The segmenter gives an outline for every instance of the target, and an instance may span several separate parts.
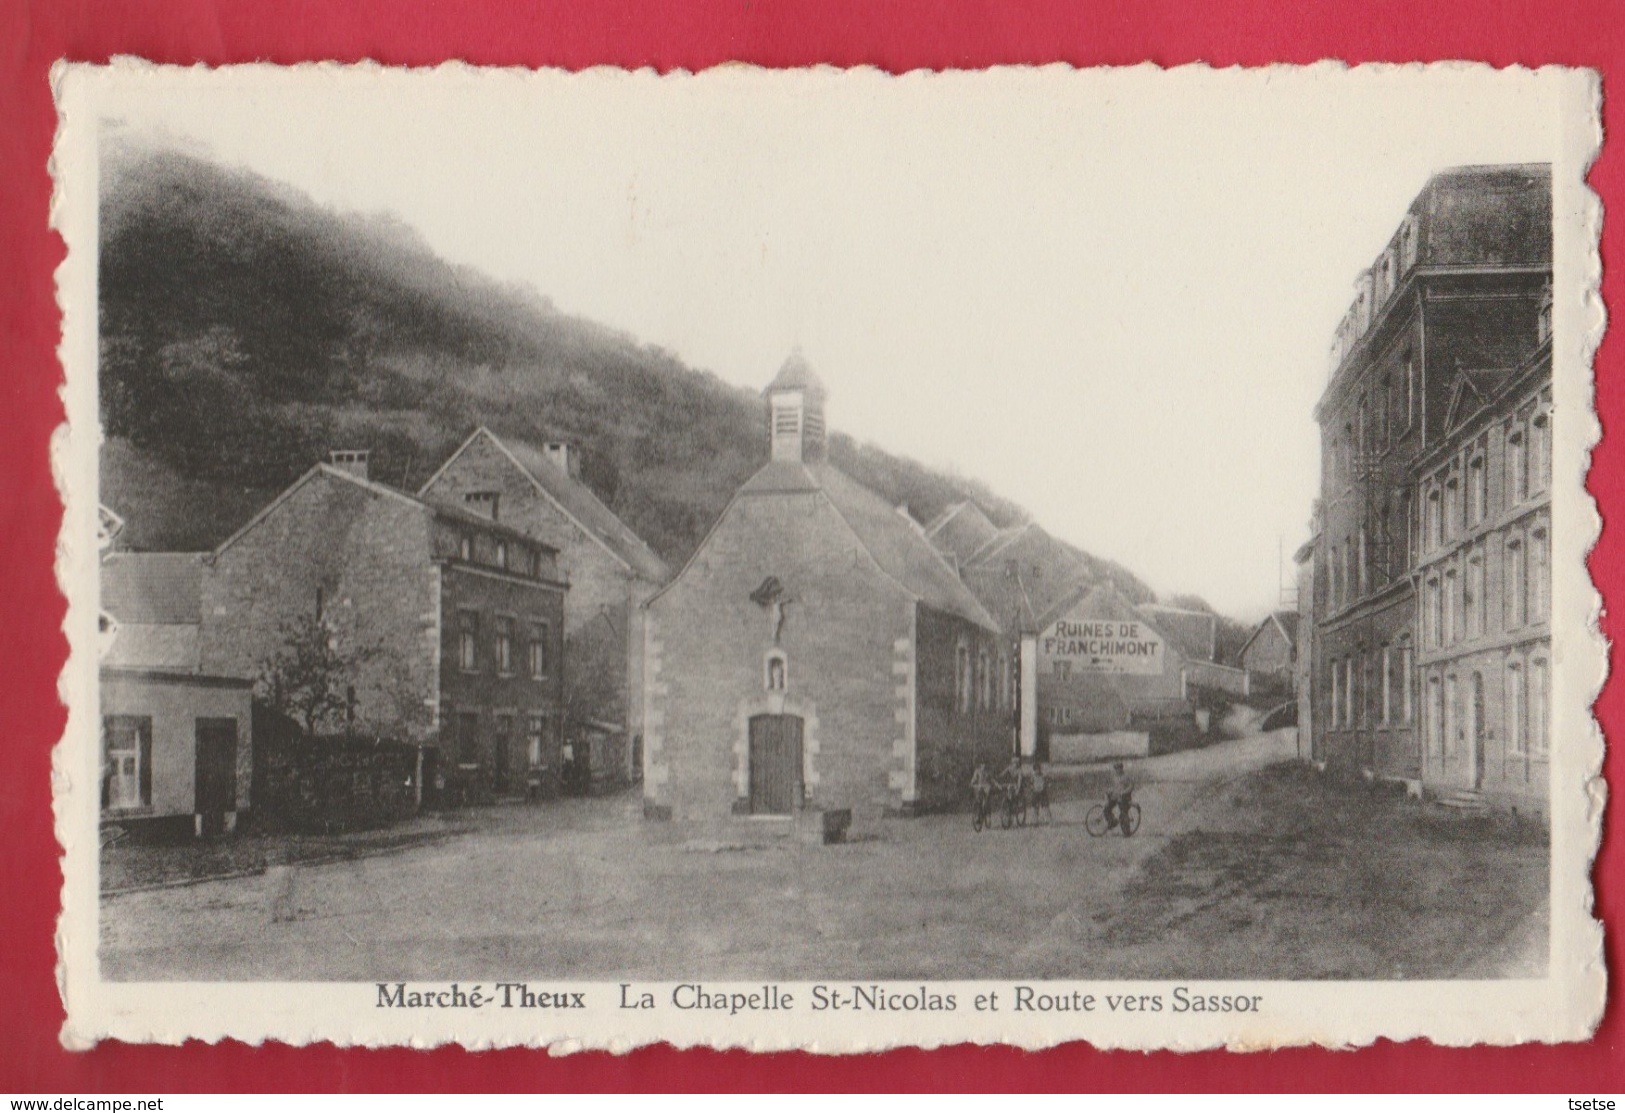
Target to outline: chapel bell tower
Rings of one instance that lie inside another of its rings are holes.
[[[826,456],[825,392],[822,384],[798,348],[791,354],[764,392],[767,404],[772,460],[811,463],[822,462]]]

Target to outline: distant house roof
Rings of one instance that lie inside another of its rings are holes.
[[[113,616],[124,627],[134,624],[160,625],[195,624],[201,621],[202,554],[162,552],[115,552],[107,555],[101,563],[101,610]]]
[[[811,463],[785,460],[769,462],[740,488],[737,497],[810,492],[822,492],[882,571],[927,606],[965,619],[988,630],[997,631],[1000,627],[928,539],[921,528],[878,495],[826,462]]]
[[[426,493],[445,471],[477,439],[484,438],[509,458],[538,492],[551,501],[590,537],[633,573],[655,583],[664,583],[671,575],[668,566],[584,484],[547,458],[545,454],[524,441],[500,439],[486,427],[481,426],[460,446],[421,488],[420,496]]]
[[[1215,660],[1217,637],[1217,616],[1212,613],[1149,603],[1141,605],[1141,611],[1148,615],[1177,646],[1186,657],[1193,660],[1210,661]]]
[[[1243,658],[1256,639],[1267,630],[1273,629],[1278,631],[1290,648],[1296,649],[1298,643],[1299,621],[1299,612],[1282,609],[1273,612],[1265,617],[1258,625],[1238,652],[1238,659]]]

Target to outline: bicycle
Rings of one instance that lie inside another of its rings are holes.
[[[992,815],[993,810],[992,793],[990,789],[978,789],[973,791],[973,830],[979,832],[991,828],[993,820]]]
[[[1085,823],[1086,829],[1091,836],[1096,837],[1102,836],[1112,829],[1117,829],[1125,837],[1130,837],[1138,830],[1141,820],[1141,809],[1139,804],[1130,800],[1120,808],[1120,821],[1116,819],[1108,821],[1106,814],[1106,803],[1095,803],[1086,815]]]
[[[1028,818],[1028,808],[1025,785],[1007,785],[1003,791],[1003,808],[1000,821],[1003,828],[1007,830],[1013,826],[1026,827]]]

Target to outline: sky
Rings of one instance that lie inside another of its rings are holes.
[[[1050,532],[1129,567],[1160,593],[1198,593],[1224,613],[1255,619],[1275,604],[1294,549],[1306,538],[1320,455],[1312,410],[1327,379],[1327,349],[1361,270],[1371,264],[1432,172],[1461,164],[1553,161],[1561,150],[1560,85],[1540,74],[1472,68],[1345,69],[1325,64],[1305,70],[1003,70],[989,74],[771,73],[733,66],[696,75],[317,69],[151,69],[107,81],[100,114],[137,134],[284,182],[337,210],[396,215],[446,259],[532,286],[562,309],[614,325],[732,383],[759,389],[798,344],[828,387],[830,425],[888,450],[980,480],[1028,509]]]

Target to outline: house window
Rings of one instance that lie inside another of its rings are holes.
[[[1547,659],[1541,655],[1531,659],[1529,663],[1529,737],[1531,754],[1543,758],[1548,753],[1550,732],[1549,725],[1549,671]]]
[[[787,687],[787,658],[781,651],[772,651],[767,656],[765,663],[765,686],[768,691],[783,692]]]
[[[1505,620],[1507,629],[1515,629],[1523,625],[1527,618],[1526,578],[1527,574],[1526,551],[1520,539],[1514,538],[1508,542],[1507,551],[1505,597]]]
[[[498,673],[504,675],[511,675],[513,671],[514,620],[507,616],[499,616],[496,621],[497,626],[496,641],[496,665]]]
[[[1411,353],[1407,352],[1404,357],[1405,420],[1407,428],[1414,424],[1416,417],[1418,395],[1417,384],[1417,373],[1415,363]]]
[[[1467,636],[1474,639],[1483,635],[1485,628],[1485,570],[1482,552],[1476,552],[1468,558],[1466,579],[1464,587],[1467,619]]]
[[[1414,651],[1410,644],[1402,644],[1399,651],[1399,673],[1401,697],[1401,722],[1408,727],[1414,723]]]
[[[1480,450],[1471,459],[1468,470],[1468,524],[1475,525],[1485,518],[1487,503],[1487,471],[1483,454]]]
[[[1394,654],[1391,646],[1383,645],[1381,652],[1381,685],[1380,724],[1387,727],[1392,721],[1394,686],[1393,680]]]
[[[1430,750],[1437,757],[1442,758],[1444,753],[1444,697],[1440,678],[1437,674],[1428,677],[1428,697],[1426,731]]]
[[[472,535],[467,534],[461,534],[458,542],[459,550],[459,558],[466,562],[472,562],[474,558],[474,547]]]
[[[1013,708],[1015,701],[1013,691],[1011,662],[1008,653],[1001,651],[999,657],[1000,710],[1008,711]]]
[[[465,504],[469,505],[472,510],[494,520],[498,520],[499,496],[497,491],[483,490],[467,492],[464,496]]]
[[[1363,596],[1369,589],[1368,558],[1368,529],[1362,524],[1358,536],[1357,571],[1359,595]]]
[[[103,718],[103,750],[104,754],[102,806],[108,809],[127,809],[149,807],[151,803],[151,771],[152,719],[146,716],[111,715]]]
[[[1515,429],[1507,436],[1507,506],[1514,506],[1520,503],[1526,498],[1528,491],[1528,471],[1527,446],[1522,429]]]
[[[1548,411],[1543,411],[1536,414],[1531,422],[1530,457],[1529,465],[1531,489],[1535,491],[1545,491],[1550,483],[1551,469],[1552,439],[1550,435],[1550,415]]]
[[[994,681],[990,655],[985,648],[979,651],[978,658],[978,667],[980,676],[979,693],[979,700],[980,706],[984,711],[993,708],[993,687]]]
[[[1440,490],[1436,487],[1430,487],[1427,495],[1425,532],[1427,548],[1435,550],[1443,545],[1443,515]]]
[[[1462,619],[1458,596],[1459,587],[1457,572],[1452,569],[1446,572],[1444,580],[1444,620],[1442,626],[1444,644],[1453,644],[1462,638]]]
[[[526,719],[527,760],[529,768],[533,770],[540,769],[543,763],[543,743],[545,732],[545,717],[540,714],[529,714]]]
[[[463,671],[476,671],[479,666],[478,646],[479,624],[479,616],[477,612],[469,610],[460,610],[458,614],[459,646],[459,664]]]
[[[1460,525],[1461,504],[1458,480],[1453,476],[1445,482],[1445,496],[1443,510],[1443,538],[1455,537]]]
[[[1506,664],[1505,683],[1505,729],[1509,753],[1520,755],[1526,753],[1527,739],[1525,724],[1525,677],[1519,661],[1510,658]]]
[[[1530,534],[1529,554],[1530,574],[1528,592],[1528,610],[1537,621],[1549,617],[1551,588],[1550,571],[1550,546],[1548,530],[1539,527]]]
[[[1341,720],[1342,695],[1341,690],[1341,662],[1334,658],[1331,662],[1331,677],[1330,690],[1331,704],[1330,723],[1334,728],[1340,725]]]
[[[498,540],[495,545],[494,554],[494,562],[497,568],[506,569],[509,567],[509,554],[507,541],[502,540]]]
[[[974,690],[974,684],[972,659],[969,647],[962,643],[957,646],[955,670],[956,677],[955,686],[956,705],[959,711],[966,712],[970,711]]]
[[[531,623],[529,632],[528,653],[528,667],[530,676],[534,679],[542,679],[547,676],[549,660],[549,650],[550,627],[547,623]]]
[[[1456,753],[1458,749],[1457,731],[1461,722],[1460,690],[1456,674],[1447,674],[1445,679],[1444,724],[1444,751],[1448,756]]]
[[[1344,660],[1345,679],[1344,684],[1344,726],[1351,729],[1355,724],[1355,709],[1359,699],[1359,693],[1356,688],[1355,660],[1352,656]]]
[[[1443,607],[1439,579],[1434,577],[1427,580],[1424,613],[1424,628],[1423,635],[1427,645],[1436,647],[1441,644],[1441,632],[1443,624]]]

